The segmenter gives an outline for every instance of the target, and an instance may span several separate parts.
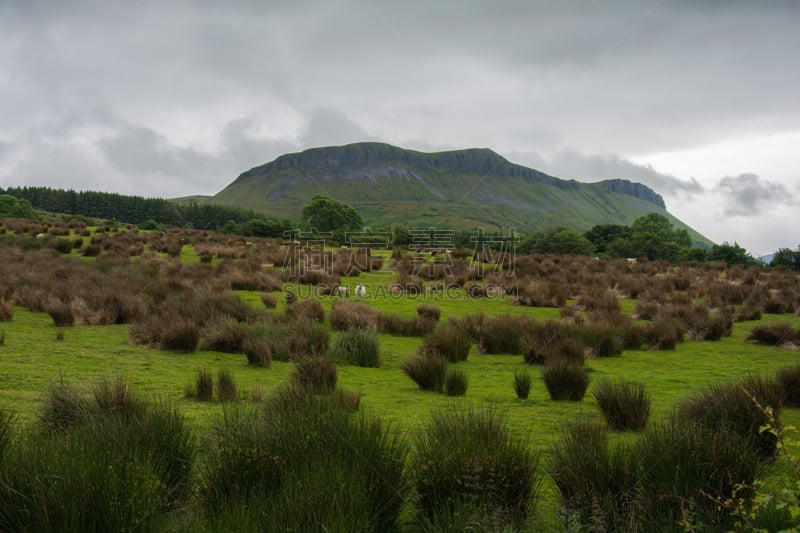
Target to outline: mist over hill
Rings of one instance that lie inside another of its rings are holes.
[[[341,146],[313,148],[297,153],[285,154],[272,161],[244,172],[220,192],[204,201],[247,208],[284,218],[298,219],[303,206],[316,194],[324,194],[353,206],[370,226],[400,225],[462,229],[479,227],[495,230],[512,227],[521,232],[533,231],[555,226],[563,226],[582,232],[602,223],[629,225],[637,218],[651,212],[664,214],[678,227],[688,229],[695,241],[709,243],[707,239],[668,213],[663,197],[643,184],[621,179],[613,179],[590,183],[562,179],[511,162],[489,149],[468,149],[429,153],[409,150],[382,143],[364,142]]]

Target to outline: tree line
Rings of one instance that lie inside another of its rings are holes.
[[[267,216],[252,210],[214,204],[204,204],[193,202],[183,204],[160,198],[148,198],[103,192],[56,189],[45,187],[12,187],[1,191],[0,195],[16,199],[16,205],[10,200],[0,204],[0,209],[7,207],[8,213],[0,212],[0,216],[17,216],[18,212],[26,212],[20,218],[29,218],[33,214],[24,210],[25,206],[49,212],[76,215],[135,224],[144,229],[160,229],[166,227],[185,227],[267,237],[282,237],[292,226],[290,221]]]

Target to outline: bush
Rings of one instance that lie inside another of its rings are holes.
[[[74,310],[70,302],[66,302],[55,298],[50,298],[45,304],[45,312],[49,314],[53,320],[56,327],[60,327],[73,326],[75,323],[75,315]]]
[[[201,369],[196,371],[196,383],[195,392],[196,398],[202,401],[211,401],[213,397],[214,383],[213,376],[210,370],[206,369]]]
[[[327,356],[308,356],[297,361],[295,371],[291,377],[291,382],[297,389],[310,394],[328,393],[332,392],[335,388],[337,380],[337,370],[333,359]]]
[[[635,447],[641,466],[641,497],[637,500],[640,516],[639,522],[643,531],[658,530],[668,523],[679,523],[687,514],[713,531],[726,531],[734,529],[728,512],[721,509],[712,498],[728,499],[737,489],[737,496],[747,501],[753,492],[749,489],[761,471],[758,456],[748,441],[724,426],[716,428],[688,423],[679,419],[671,419],[653,427],[642,434]]]
[[[782,368],[776,371],[775,378],[780,385],[785,399],[785,405],[791,407],[800,407],[800,364],[795,366]]]
[[[552,478],[559,492],[562,513],[566,518],[578,521],[584,528],[579,528],[573,524],[569,531],[638,531],[635,500],[638,492],[638,458],[632,450],[624,445],[614,448],[609,446],[607,428],[598,422],[587,420],[574,422],[562,429],[558,441],[552,448]]]
[[[713,430],[727,429],[744,439],[750,441],[763,460],[772,459],[776,453],[776,436],[771,432],[762,432],[761,428],[770,421],[763,408],[771,407],[777,420],[783,401],[783,391],[776,379],[751,375],[738,382],[722,384],[713,384],[679,403],[677,417],[683,423],[695,424]]]
[[[468,386],[468,379],[465,373],[458,369],[451,368],[447,372],[445,384],[445,391],[448,396],[464,396]]]
[[[480,339],[479,346],[484,353],[491,354],[507,353],[510,354],[521,354],[523,349],[521,340],[524,336],[526,331],[533,327],[533,320],[523,316],[516,316],[506,315],[497,317],[486,319],[483,324],[480,330]]]
[[[267,293],[262,293],[260,296],[261,301],[265,307],[269,309],[273,309],[277,307],[277,298],[275,295]]]
[[[217,378],[217,393],[218,399],[222,402],[234,402],[239,400],[239,393],[237,384],[231,372],[226,370],[219,370]]]
[[[348,302],[339,300],[333,302],[330,318],[331,325],[333,329],[342,331],[354,328],[367,329],[374,331],[378,331],[380,326],[382,312],[366,304],[358,302]]]
[[[0,298],[0,321],[11,321],[13,318],[14,309],[12,305],[8,302]]]
[[[557,362],[545,366],[542,372],[542,377],[550,396],[551,400],[561,401],[565,400],[574,401],[578,401],[582,400],[588,387],[590,379],[588,374],[584,367],[564,362]]]
[[[359,415],[343,407],[336,396],[309,396],[290,391],[283,391],[271,397],[258,409],[227,409],[222,417],[214,421],[210,450],[200,494],[205,515],[214,522],[210,529],[265,531],[395,531],[406,500],[408,482],[403,470],[408,448],[397,432],[386,428],[380,420]]]
[[[752,328],[745,340],[752,340],[762,344],[777,346],[789,342],[800,342],[800,332],[797,332],[789,322],[778,322],[780,323],[769,324],[756,326]]]
[[[440,323],[433,332],[427,336],[423,345],[422,349],[427,355],[440,357],[454,363],[467,360],[470,349],[472,345],[472,341],[468,335],[460,326],[457,321],[449,320],[445,323]]]
[[[419,305],[416,310],[419,316],[423,318],[427,318],[434,321],[438,321],[441,315],[441,311],[439,307],[435,305]]]
[[[160,346],[161,350],[178,351],[189,353],[194,353],[197,349],[200,342],[201,334],[200,328],[197,323],[186,319],[179,318],[164,325],[161,334]]]
[[[528,399],[532,384],[532,374],[526,370],[516,370],[514,376],[514,388],[518,399],[524,400]]]
[[[242,350],[245,354],[250,365],[264,368],[271,366],[272,358],[272,349],[269,339],[265,338],[255,338],[248,336],[244,341],[242,345]]]
[[[609,426],[614,430],[640,430],[646,426],[649,416],[651,404],[651,398],[642,384],[627,382],[620,378],[615,384],[608,380],[599,382],[593,394]]]
[[[620,327],[607,324],[591,324],[581,328],[580,332],[584,345],[587,346],[595,357],[609,357],[619,355],[623,352],[624,344]]]
[[[250,330],[248,326],[232,318],[222,318],[207,325],[204,332],[202,344],[202,349],[227,353],[242,353],[245,340],[250,336]]]
[[[113,381],[103,380],[93,386],[93,394],[95,402],[101,414],[110,415],[121,415],[129,418],[134,416],[141,415],[145,412],[147,405],[134,394],[129,383],[123,377],[117,377]]]
[[[333,343],[332,352],[332,356],[337,360],[343,361],[350,365],[376,368],[380,366],[380,357],[379,338],[378,334],[373,331],[362,329],[350,329],[339,334]]]
[[[567,362],[571,364],[580,365],[584,364],[584,352],[583,345],[575,337],[574,329],[567,325],[554,320],[549,320],[544,323],[537,323],[527,332],[522,340],[523,354],[526,363],[540,365],[559,362]]]
[[[461,511],[469,510],[467,515],[488,521],[477,524],[489,529],[492,520],[499,522],[494,530],[506,530],[510,528],[527,529],[527,522],[538,496],[538,485],[536,479],[538,459],[527,446],[512,439],[502,418],[493,411],[453,409],[434,412],[431,420],[418,434],[415,454],[410,464],[418,497],[417,502],[421,530],[451,530],[459,525],[446,523]]]
[[[436,320],[423,316],[419,316],[406,318],[396,315],[382,315],[380,322],[380,331],[387,334],[405,336],[423,336],[428,334],[433,331],[437,324]]]
[[[39,417],[40,423],[47,429],[57,430],[74,427],[87,418],[90,408],[89,403],[76,388],[62,378],[50,387],[45,397],[43,409]]]
[[[59,253],[64,254],[70,254],[73,248],[73,243],[69,239],[63,238],[55,238],[51,243],[51,247]]]
[[[320,323],[324,321],[324,310],[319,300],[313,299],[308,299],[297,302],[290,306],[286,306],[286,314],[293,319],[305,319]]]
[[[400,367],[419,387],[422,390],[440,392],[443,390],[446,380],[448,363],[446,359],[438,356],[420,353],[401,362]]]
[[[649,346],[651,350],[673,350],[679,342],[683,342],[683,336],[685,328],[682,322],[675,318],[667,317],[665,318],[658,318],[652,322],[652,325],[648,332],[646,342]]]
[[[163,530],[168,527],[170,512],[188,501],[190,476],[196,454],[192,437],[183,419],[172,410],[147,404],[134,416],[123,416],[93,408],[76,423],[61,427],[59,431],[36,432],[12,446],[5,461],[0,466],[0,523],[5,531],[44,531],[57,530],[95,531]],[[63,383],[57,386],[62,389],[71,388]]]

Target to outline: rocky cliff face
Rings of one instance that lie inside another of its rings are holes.
[[[405,167],[417,175],[423,175],[427,171],[441,171],[457,174],[492,176],[503,178],[520,177],[530,182],[544,183],[566,190],[577,190],[579,184],[573,180],[562,180],[530,168],[512,163],[489,149],[469,149],[431,153],[425,153],[408,150],[382,143],[365,142],[338,147],[326,147],[309,149],[302,152],[283,155],[271,162],[244,173],[240,178],[251,178],[283,171],[294,171],[307,174],[323,174],[344,179],[352,179],[351,173],[356,169],[363,178],[365,170]]]
[[[605,185],[605,191],[626,194],[654,204],[666,210],[666,205],[662,196],[643,184],[621,179],[613,179],[600,182]]]

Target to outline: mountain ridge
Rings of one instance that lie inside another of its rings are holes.
[[[513,227],[523,231],[531,231],[558,225],[584,232],[596,224],[609,223],[628,225],[636,218],[650,212],[657,212],[669,217],[677,227],[689,229],[696,242],[711,243],[706,238],[667,212],[665,201],[658,193],[644,184],[623,179],[612,179],[587,183],[559,178],[512,162],[488,148],[474,148],[436,152],[420,152],[378,142],[363,142],[340,146],[318,147],[282,155],[271,161],[245,171],[208,201],[248,208],[286,218],[297,219],[303,206],[316,194],[325,194],[355,207],[370,225],[436,225],[462,229],[470,227],[502,228]]]

